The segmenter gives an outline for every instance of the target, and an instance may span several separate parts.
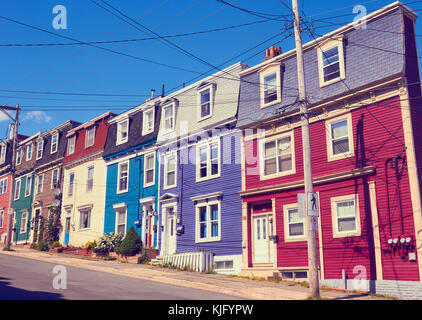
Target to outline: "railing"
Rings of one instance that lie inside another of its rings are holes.
[[[214,254],[211,252],[188,252],[186,253],[182,253],[170,255],[164,255],[162,261],[164,266],[174,267],[181,269],[187,269],[198,272],[204,272],[213,270],[214,260]]]

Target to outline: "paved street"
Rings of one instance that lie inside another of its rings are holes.
[[[232,300],[241,298],[214,292],[178,286],[106,273],[66,266],[67,274],[67,289],[53,289],[53,280],[58,274],[53,273],[54,264],[25,258],[4,255],[0,255],[0,299],[37,299],[48,300],[67,299],[94,300],[121,299],[126,300],[130,299],[149,300]]]

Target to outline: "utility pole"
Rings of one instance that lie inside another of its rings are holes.
[[[316,217],[308,215],[308,194],[313,192],[312,164],[311,161],[310,135],[309,128],[309,116],[307,108],[303,60],[303,54],[301,34],[297,0],[292,0],[292,7],[294,15],[294,28],[296,47],[297,66],[298,78],[298,85],[300,108],[302,124],[302,138],[303,152],[304,174],[305,201],[304,206],[304,213],[307,224],[308,262],[308,266],[309,270],[308,275],[309,283],[311,291],[311,298],[316,299],[320,297],[319,286],[319,282],[317,256],[317,241],[315,223],[315,219],[319,219]]]
[[[13,208],[12,210],[13,205],[15,178],[16,156],[16,152],[18,139],[17,134],[18,136],[19,116],[19,109],[20,111],[19,105],[16,105],[16,108],[4,106],[0,106],[1,111],[8,110],[16,110],[16,115],[14,120],[15,122],[13,129],[13,137],[12,154],[11,171],[10,192],[8,212],[7,230],[6,241],[6,246],[7,250],[10,250],[11,241],[11,237],[12,221],[14,217]]]

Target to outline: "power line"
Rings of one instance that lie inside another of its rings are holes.
[[[282,18],[285,18],[289,16],[290,15],[280,15],[264,13],[250,10],[236,6],[226,1],[222,0],[215,0],[225,5],[236,9],[254,16],[261,17],[265,17],[266,19],[279,21],[281,17]]]

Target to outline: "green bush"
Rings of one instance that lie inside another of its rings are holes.
[[[38,248],[38,244],[36,242],[32,242],[34,243],[31,243],[30,248],[33,249],[37,250]]]
[[[141,255],[140,257],[139,255],[137,262],[138,264],[142,264],[146,263],[150,260],[148,256],[146,251],[144,250]]]
[[[90,250],[88,249],[93,249],[96,245],[95,241],[93,242],[89,241],[85,243],[84,248],[85,249]]]
[[[37,245],[37,250],[44,251],[48,251],[50,248],[48,243],[44,241],[39,241]]]
[[[142,243],[141,239],[136,232],[133,226],[132,226],[127,233],[120,245],[117,252],[122,255],[124,256],[131,255],[135,255],[141,251],[142,249]]]
[[[116,251],[118,247],[119,247],[122,240],[122,236],[121,234],[112,232],[112,233],[103,236],[97,241],[99,242],[95,242],[94,241],[95,245],[93,248],[93,252],[99,255],[107,255],[111,252]]]
[[[53,248],[62,247],[62,246],[59,241],[54,241],[52,244],[52,246]]]

